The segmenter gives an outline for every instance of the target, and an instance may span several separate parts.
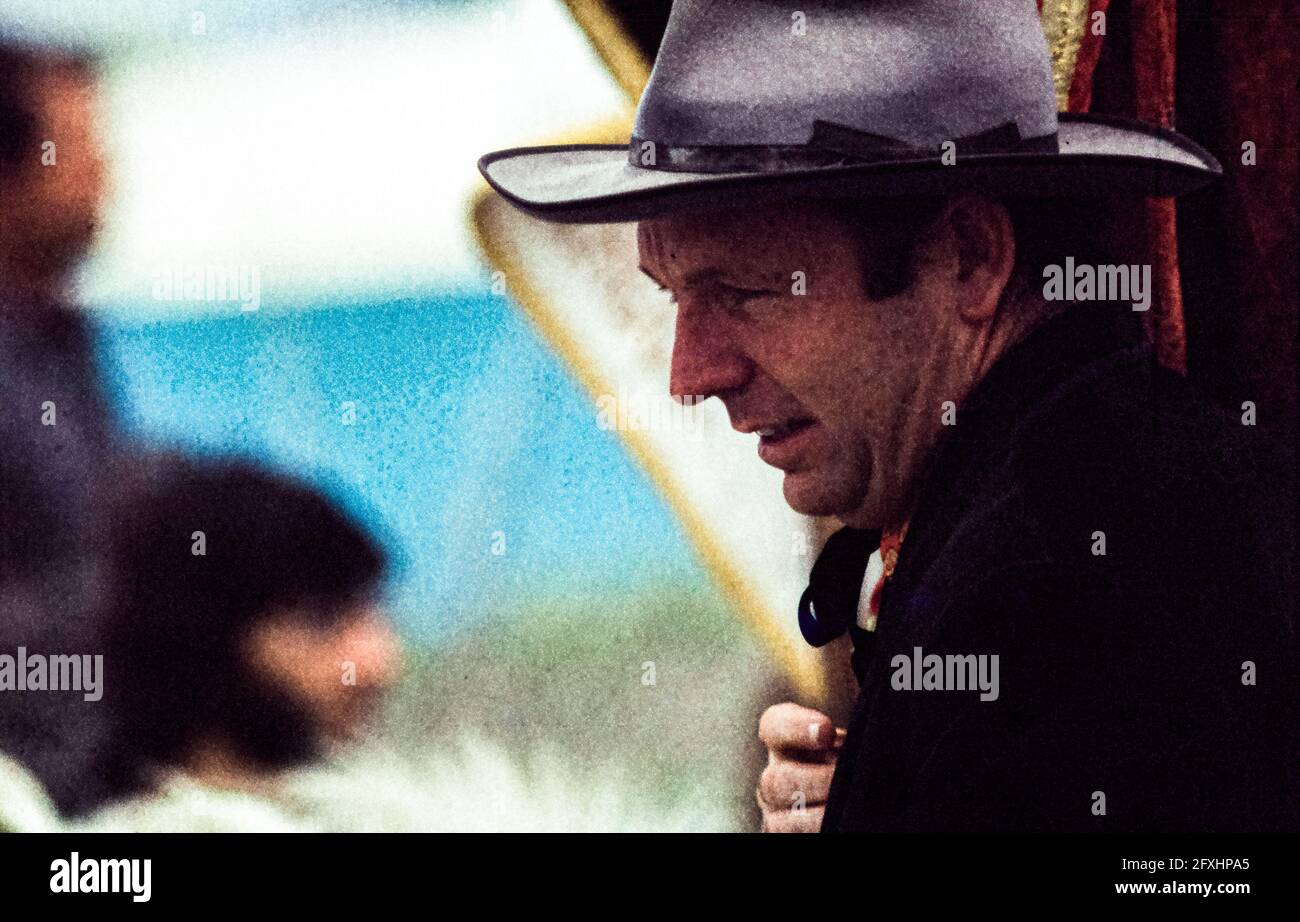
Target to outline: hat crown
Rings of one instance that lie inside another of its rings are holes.
[[[971,137],[1014,123],[1021,138],[1040,138],[1057,132],[1057,117],[1050,56],[1034,0],[805,0],[797,6],[773,0],[677,0],[637,113],[634,135],[661,144],[679,146],[759,146],[807,144],[817,121],[830,122],[921,148],[937,148],[945,141]]]

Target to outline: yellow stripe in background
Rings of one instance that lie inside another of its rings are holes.
[[[634,103],[638,101],[650,75],[651,65],[626,34],[615,16],[609,12],[600,0],[564,0],[565,5],[613,76]]]
[[[713,535],[706,521],[689,501],[647,437],[637,430],[619,431],[632,454],[682,524],[686,536],[698,552],[704,566],[746,626],[770,652],[800,698],[815,707],[824,703],[828,696],[828,682],[819,655],[811,648],[804,648],[795,643],[778,627],[780,617],[793,617],[794,612],[775,612],[762,601]],[[484,185],[471,205],[471,231],[490,264],[502,271],[511,294],[546,341],[574,373],[584,388],[592,395],[609,393],[614,389],[602,379],[593,360],[581,344],[569,333],[560,317],[530,280],[526,269],[492,235],[487,215],[494,193]],[[587,140],[609,137],[608,133],[588,132]]]

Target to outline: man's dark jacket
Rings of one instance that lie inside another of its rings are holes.
[[[1074,305],[1007,352],[966,400],[936,449],[873,635],[852,627],[860,692],[832,785],[824,831],[1034,830],[1107,831],[1244,830],[1294,828],[1294,646],[1291,609],[1294,501],[1281,484],[1262,481],[1257,457],[1263,432],[1199,399],[1181,377],[1158,367],[1150,349],[1117,332],[1113,308]],[[984,702],[977,691],[895,690],[895,656],[912,656],[919,646],[924,654],[999,655],[999,697]]]

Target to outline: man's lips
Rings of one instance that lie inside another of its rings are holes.
[[[809,418],[794,418],[787,420],[760,425],[745,427],[741,430],[756,432],[759,436],[758,455],[764,462],[776,467],[788,470],[796,464],[803,448],[818,425],[816,420]]]
[[[815,422],[814,420],[800,418],[756,428],[761,441],[765,441],[772,444],[781,441]]]

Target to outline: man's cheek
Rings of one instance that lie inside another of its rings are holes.
[[[865,491],[872,475],[873,457],[869,437],[859,429],[828,431],[825,474],[841,484],[844,488],[856,493]]]
[[[828,413],[827,415],[819,417],[821,447],[828,455],[843,456],[850,455],[859,450],[864,441],[863,428],[859,420],[848,415]]]
[[[806,470],[827,488],[852,491],[865,482],[864,455],[860,445],[853,444],[841,433],[834,432],[823,426]]]

